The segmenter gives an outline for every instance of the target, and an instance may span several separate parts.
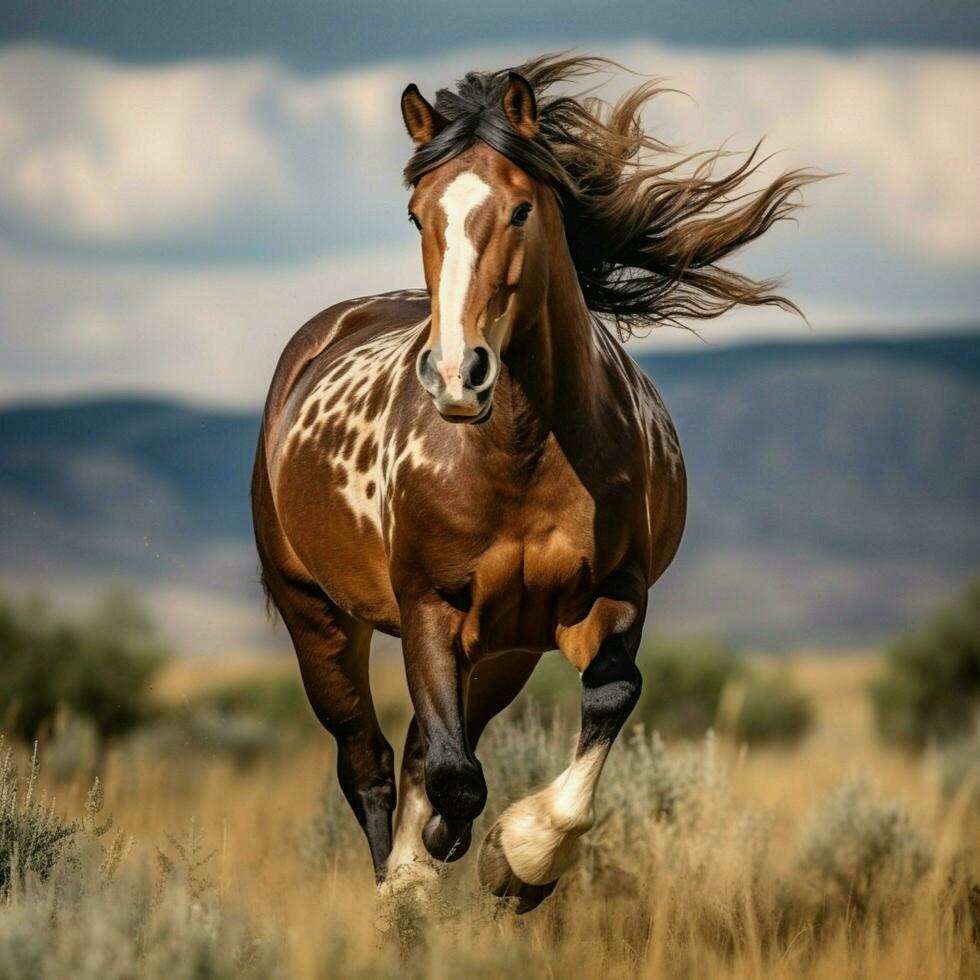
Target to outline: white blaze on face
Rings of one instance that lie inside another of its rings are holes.
[[[439,200],[447,219],[445,236],[446,244],[439,284],[440,332],[441,359],[436,365],[446,384],[449,396],[456,399],[462,398],[462,384],[460,372],[464,350],[464,334],[463,319],[465,304],[478,254],[466,234],[466,221],[471,212],[482,204],[490,194],[490,186],[475,174],[468,171],[456,177],[449,185]]]

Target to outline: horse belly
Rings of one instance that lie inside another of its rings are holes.
[[[346,486],[328,466],[306,467],[303,479],[283,479],[276,499],[281,523],[292,546],[302,564],[333,603],[351,616],[386,632],[397,633],[399,629],[398,606],[391,586],[386,555],[379,527],[359,509],[352,506],[343,492]]]

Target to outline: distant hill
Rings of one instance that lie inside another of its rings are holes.
[[[656,382],[677,425],[692,483],[691,547],[701,550],[727,546],[802,547],[840,557],[934,561],[950,567],[980,566],[980,335],[929,340],[827,342],[804,345],[753,345],[691,354],[641,358],[641,365]]]
[[[652,623],[662,629],[720,632],[748,642],[808,644],[860,641],[904,626],[980,567],[980,333],[927,339],[763,344],[645,355],[638,359],[661,391],[678,428],[689,470],[691,497],[687,536],[677,559],[652,599]],[[146,591],[181,642],[194,649],[212,649],[264,643],[268,633],[261,616],[247,502],[248,478],[258,425],[258,412],[233,412],[133,397],[0,407],[0,587],[46,590],[71,599],[118,580]]]

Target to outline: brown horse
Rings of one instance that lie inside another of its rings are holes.
[[[720,153],[686,159],[686,170],[644,165],[641,156],[668,150],[641,132],[638,112],[656,90],[647,82],[615,106],[548,93],[553,84],[602,68],[601,60],[546,57],[524,64],[518,72],[472,73],[431,105],[410,85],[401,99],[404,122],[417,147],[406,169],[410,219],[420,231],[426,288],[350,300],[317,315],[296,334],[281,357],[266,403],[253,479],[254,524],[265,584],[293,639],[307,693],[319,719],[337,741],[339,782],[366,835],[379,883],[411,880],[431,866],[426,855],[448,862],[464,854],[488,792],[475,750],[486,724],[518,695],[542,653],[557,647],[582,676],[581,732],[571,765],[549,785],[506,810],[482,843],[478,874],[494,894],[516,896],[522,912],[542,902],[574,858],[577,840],[593,823],[593,801],[605,757],[640,693],[641,677],[634,663],[651,586],[670,564],[685,522],[686,478],[677,436],[659,396],[599,316],[604,315],[624,338],[633,329],[686,317],[711,317],[737,304],[791,304],[761,284],[716,264],[792,210],[789,198],[811,175],[792,172],[749,194],[742,184],[755,170],[752,157],[722,177],[712,174]],[[397,818],[393,752],[378,724],[368,682],[368,650],[373,630],[401,637],[414,714],[404,747]]]

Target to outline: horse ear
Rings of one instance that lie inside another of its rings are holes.
[[[502,102],[503,111],[514,129],[526,139],[531,139],[538,134],[539,127],[536,100],[532,86],[522,75],[513,71],[509,73],[508,86],[504,94]]]
[[[407,86],[401,97],[401,109],[406,128],[413,141],[418,144],[428,143],[449,123],[422,95],[414,83]]]

